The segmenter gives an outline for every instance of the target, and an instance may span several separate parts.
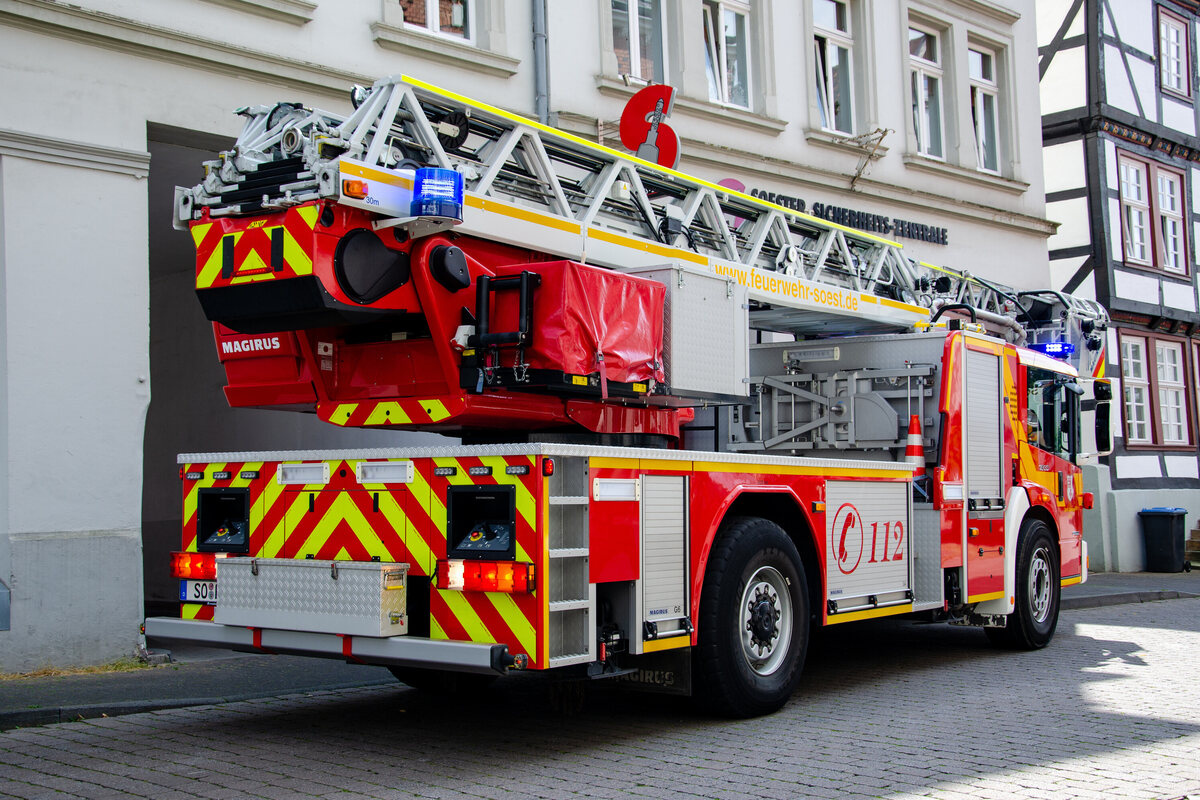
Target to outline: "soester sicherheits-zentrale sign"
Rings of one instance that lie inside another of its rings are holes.
[[[805,199],[768,191],[755,187],[748,190],[734,185],[728,180],[722,184],[741,191],[745,191],[752,196],[844,226],[882,235],[915,240],[941,245],[948,245],[948,229],[879,214],[823,203],[813,203],[809,209]]]

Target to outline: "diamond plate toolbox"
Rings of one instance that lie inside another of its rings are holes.
[[[252,627],[378,637],[407,634],[406,587],[408,564],[391,563],[231,557],[217,559],[218,600],[213,618],[216,623]]]

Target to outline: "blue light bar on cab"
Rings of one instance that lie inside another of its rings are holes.
[[[415,181],[410,213],[414,217],[436,217],[453,219],[461,221],[464,198],[464,188],[462,175],[454,170],[438,168],[420,168],[415,171]]]
[[[1075,347],[1073,343],[1060,341],[1058,342],[1046,342],[1028,345],[1029,349],[1040,352],[1052,357],[1062,359],[1066,359],[1075,353]]]

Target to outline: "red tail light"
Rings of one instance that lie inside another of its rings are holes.
[[[436,584],[438,589],[514,593],[530,593],[535,588],[534,573],[534,565],[527,563],[451,560],[438,560],[436,571]]]
[[[196,580],[216,580],[216,553],[172,552],[171,557],[171,575],[176,578]]]
[[[555,469],[555,463],[553,458],[545,457],[542,463],[542,474],[547,477],[553,476]]]

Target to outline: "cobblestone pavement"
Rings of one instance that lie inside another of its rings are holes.
[[[332,797],[539,798],[608,797],[799,798],[1157,798],[1200,797],[1200,705],[1195,702],[1195,654],[1200,652],[1200,598],[1065,612],[1053,645],[1035,654],[991,650],[978,630],[880,621],[825,631],[813,645],[803,687],[782,712],[757,720],[729,721],[700,716],[679,699],[591,689],[582,710],[571,713],[549,710],[545,678],[528,676],[500,681],[483,700],[453,702],[431,698],[397,684],[196,707],[0,732],[0,795],[17,797],[288,798]]]

